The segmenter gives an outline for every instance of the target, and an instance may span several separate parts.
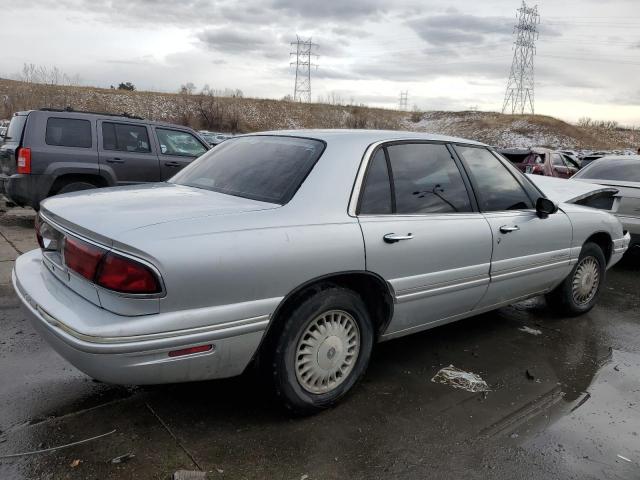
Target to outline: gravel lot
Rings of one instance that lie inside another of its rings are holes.
[[[209,478],[287,479],[358,478],[483,478],[518,479],[595,478],[638,479],[640,470],[640,257],[629,256],[610,272],[599,305],[589,314],[579,318],[561,318],[551,315],[541,298],[377,346],[366,379],[341,406],[312,418],[292,419],[284,415],[252,372],[231,380],[141,388],[113,386],[94,382],[58,357],[35,333],[20,310],[11,285],[11,267],[17,255],[36,246],[33,231],[33,211],[12,209],[0,213],[0,479],[169,479],[177,469],[207,471]],[[481,375],[492,391],[474,394],[430,381],[439,369],[451,365]],[[103,437],[65,449],[14,458],[1,458],[7,455],[59,446],[108,433]],[[112,458],[133,454],[117,464]]]

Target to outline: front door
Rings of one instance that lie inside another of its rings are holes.
[[[154,128],[158,143],[161,174],[161,179],[164,181],[172,177],[182,169],[208,150],[196,137],[187,131],[177,130],[161,127]]]
[[[117,185],[124,185],[160,181],[160,169],[158,157],[153,146],[150,141],[149,131],[147,125],[120,121],[116,122],[100,120],[98,125],[99,139],[99,156],[100,168],[115,178]]]
[[[567,216],[560,211],[545,218],[539,218],[534,208],[535,199],[541,195],[527,179],[514,169],[502,162],[487,149],[478,147],[456,146],[456,150],[460,156],[472,180],[479,206],[490,226],[493,239],[493,253],[491,263],[491,283],[478,308],[484,308],[540,293],[560,282],[571,270],[570,249],[572,238],[572,226]]]
[[[385,335],[405,333],[471,311],[485,293],[488,285],[491,250],[491,233],[486,219],[476,211],[457,162],[446,145],[434,143],[405,143],[392,144],[379,148],[371,158],[363,188],[358,213],[366,250],[366,267],[386,280],[393,288],[395,299],[394,315]]]

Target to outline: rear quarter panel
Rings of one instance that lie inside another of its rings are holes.
[[[120,240],[125,243],[134,243],[162,272],[168,295],[160,300],[160,311],[165,312],[207,307],[226,306],[231,310],[244,311],[246,317],[271,314],[286,295],[302,284],[316,278],[337,272],[365,269],[363,240],[357,220],[346,217],[343,222],[329,223],[282,222],[281,217],[287,214],[280,209],[275,211],[248,212],[224,218],[196,219],[151,226],[144,229],[144,238],[127,238],[132,232]]]

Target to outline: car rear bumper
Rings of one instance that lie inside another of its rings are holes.
[[[52,182],[52,178],[48,175],[18,174],[10,175],[0,174],[0,191],[11,201],[20,206],[29,206],[35,208],[39,205],[40,201],[46,197]]]
[[[269,320],[267,315],[211,326],[142,335],[109,337],[89,335],[74,330],[64,321],[67,314],[71,317],[83,311],[83,315],[105,316],[105,311],[66,288],[60,288],[59,282],[42,264],[40,250],[34,250],[18,258],[12,275],[13,285],[25,311],[36,329],[58,353],[77,368],[93,378],[109,383],[142,385],[147,384],[173,383],[229,377],[242,373],[256,352]],[[211,350],[182,356],[169,356],[169,352],[202,345],[211,345]],[[146,315],[145,319],[152,323],[154,315]],[[122,317],[114,314],[114,318],[122,322]]]
[[[630,233],[626,232],[622,238],[613,241],[613,247],[611,257],[607,268],[610,268],[620,261],[625,253],[630,247],[632,239]]]

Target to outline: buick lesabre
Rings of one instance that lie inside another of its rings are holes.
[[[352,389],[365,372],[374,344],[495,309],[526,298],[546,294],[549,305],[571,316],[585,313],[595,305],[607,271],[624,253],[630,240],[618,220],[607,212],[575,204],[553,202],[528,178],[488,146],[468,140],[407,132],[309,130],[260,133],[233,138],[213,149],[165,183],[71,193],[44,200],[36,222],[40,248],[16,259],[13,284],[35,327],[65,359],[95,379],[118,384],[152,384],[212,379],[240,375],[251,362],[268,375],[283,403],[293,411],[310,413],[334,404]]]

